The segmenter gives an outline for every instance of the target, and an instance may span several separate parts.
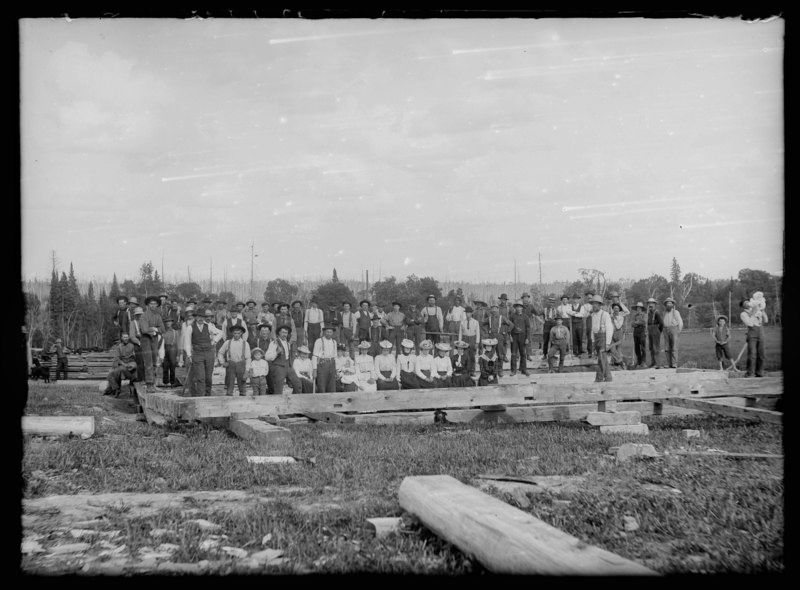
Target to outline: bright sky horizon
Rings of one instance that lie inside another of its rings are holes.
[[[545,282],[578,279],[578,268],[599,268],[612,277],[668,276],[673,255],[683,268],[717,280],[749,267],[782,274],[784,228],[783,19],[559,19],[321,19],[21,19],[20,24],[22,278],[50,277],[50,250],[55,250],[64,270],[73,262],[79,275],[135,277],[141,263],[150,259],[159,270],[163,251],[167,276],[191,272],[205,278],[212,259],[216,277],[250,278],[250,239],[256,248],[256,277],[327,276],[335,266],[341,278],[358,278],[364,268],[403,278],[410,274],[467,281],[512,281],[516,259],[519,282],[538,282],[538,252]]]

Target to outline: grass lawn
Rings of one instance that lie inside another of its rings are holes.
[[[245,456],[265,453],[226,432],[191,424],[172,431],[186,435],[179,443],[168,441],[166,429],[134,421],[126,401],[102,397],[94,385],[30,384],[27,414],[96,415],[96,434],[90,439],[37,440],[26,436],[22,468],[25,481],[24,499],[35,499],[52,495],[118,492],[176,492],[194,490],[244,490],[275,498],[265,504],[196,505],[190,517],[184,509],[167,508],[148,515],[126,508],[110,510],[96,525],[86,556],[32,554],[23,558],[22,569],[30,573],[74,572],[112,558],[87,555],[112,548],[130,566],[141,560],[140,549],[173,543],[173,562],[203,563],[215,573],[239,571],[238,561],[214,550],[213,543],[258,551],[265,535],[272,535],[266,546],[284,551],[285,562],[259,570],[267,573],[356,572],[450,574],[482,572],[481,566],[409,519],[400,534],[376,540],[365,526],[365,518],[402,515],[396,493],[404,476],[444,473],[475,486],[484,473],[580,476],[574,489],[533,495],[525,511],[586,541],[665,573],[704,572],[783,572],[783,467],[781,462],[687,457],[616,463],[607,448],[629,441],[652,443],[657,450],[718,448],[733,452],[782,453],[782,427],[710,416],[646,417],[651,436],[604,435],[578,422],[510,425],[405,426],[319,425],[293,426],[291,456],[309,459],[292,465],[252,465]],[[62,543],[75,543],[68,530],[85,526],[55,521],[56,517],[23,515],[25,539],[35,540],[47,551]],[[223,526],[216,533],[202,530],[188,518],[202,518]],[[623,516],[635,516],[641,528],[632,532],[623,531]],[[681,429],[700,429],[701,438],[683,439]],[[500,498],[514,502],[503,490],[489,490]]]

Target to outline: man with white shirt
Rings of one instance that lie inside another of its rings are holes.
[[[336,392],[336,381],[337,373],[336,369],[337,343],[333,337],[335,330],[335,325],[331,324],[326,324],[323,330],[323,337],[316,340],[313,350],[312,359],[312,365],[314,373],[316,376],[316,393]]]
[[[586,346],[585,337],[585,318],[588,314],[588,310],[585,310],[581,302],[580,296],[577,292],[572,294],[572,302],[569,307],[568,313],[569,319],[564,321],[564,325],[570,329],[572,340],[572,348],[573,354],[579,356],[584,353],[588,352]]]
[[[355,354],[354,341],[358,333],[356,314],[351,311],[351,305],[349,301],[342,301],[342,309],[338,314],[338,322],[340,327],[339,332],[339,344],[345,344],[348,355],[353,359]]]
[[[305,311],[304,318],[304,322],[303,326],[308,342],[314,344],[321,334],[321,330],[324,320],[324,315],[322,310],[318,308],[318,301],[315,297],[310,300],[309,308]]]
[[[448,323],[448,327],[447,331],[455,334],[449,337],[453,341],[460,339],[458,336],[460,326],[462,321],[466,318],[465,309],[462,304],[462,299],[460,296],[456,296],[453,305],[445,316],[445,319]]]
[[[388,340],[392,345],[394,354],[393,359],[399,353],[404,335],[405,315],[401,310],[401,303],[395,300],[392,304],[393,310],[387,314],[385,319],[387,324],[388,336]]]
[[[285,324],[276,327],[276,334],[277,338],[270,343],[265,354],[265,358],[269,364],[269,377],[272,384],[271,394],[282,395],[284,387],[287,383],[292,386],[292,393],[302,393],[302,385],[292,366],[293,357],[288,339],[291,328]]]
[[[763,325],[768,323],[768,317],[765,311],[757,309],[751,305],[750,301],[745,300],[740,305],[743,309],[740,318],[742,322],[747,328],[747,335],[746,337],[748,353],[745,377],[751,377],[755,374],[756,377],[764,377],[764,367],[765,359]]]
[[[480,322],[473,317],[473,309],[470,305],[464,308],[466,318],[462,320],[459,327],[459,335],[458,340],[463,340],[468,344],[473,354],[473,358],[476,358],[478,354],[478,346],[480,342]]]
[[[188,375],[191,396],[211,396],[213,371],[216,355],[216,343],[224,337],[224,333],[213,325],[214,313],[211,309],[202,312],[196,309],[191,312],[195,317],[194,323],[184,328],[181,332],[184,354],[191,368]],[[181,360],[179,366],[183,365]]]
[[[155,393],[155,382],[156,368],[158,364],[159,337],[164,331],[164,326],[161,314],[157,309],[159,302],[159,298],[155,296],[148,296],[145,301],[147,307],[142,315],[139,319],[139,325],[141,332],[141,345],[144,364],[144,375],[147,393]]]
[[[665,351],[669,368],[677,368],[677,356],[678,334],[682,331],[683,323],[680,313],[674,308],[675,302],[672,297],[667,297],[664,303],[666,310],[663,315],[663,321],[665,340]]]
[[[584,302],[582,306],[582,311],[584,318],[584,335],[585,349],[589,357],[595,357],[591,325],[591,315],[593,311],[593,307],[592,300],[594,296],[594,292],[590,289],[585,291],[584,296]]]
[[[244,335],[245,328],[241,326],[235,326],[233,330],[233,337],[225,342],[220,349],[217,356],[219,361],[226,369],[225,383],[227,396],[233,396],[234,390],[234,381],[238,388],[238,394],[242,396],[246,395],[246,381],[249,373],[251,362],[250,346]]]
[[[607,356],[611,346],[614,329],[612,318],[608,311],[602,309],[603,299],[599,295],[592,298],[591,330],[596,353],[598,358],[598,364],[595,382],[608,382],[612,381],[612,377]]]

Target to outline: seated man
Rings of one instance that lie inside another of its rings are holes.
[[[121,392],[122,380],[129,380],[132,384],[137,378],[137,366],[135,361],[130,361],[121,366],[117,366],[110,371],[107,377],[107,388],[102,395],[112,395],[119,398]]]

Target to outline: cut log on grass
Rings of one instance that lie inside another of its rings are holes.
[[[653,571],[641,565],[599,548],[590,545],[540,520],[489,495],[446,475],[405,477],[399,489],[399,501],[402,508],[419,519],[426,527],[445,540],[455,545],[465,554],[473,556],[490,572],[508,574],[581,575],[656,575]]]
[[[590,412],[587,416],[585,420],[588,424],[595,426],[616,425],[629,425],[641,423],[641,413],[636,411],[619,411],[617,412]]]
[[[783,420],[783,413],[770,410],[748,407],[733,406],[714,402],[695,399],[675,398],[668,398],[663,400],[663,403],[669,404],[691,409],[699,410],[725,416],[749,420],[761,421],[776,424],[782,424]]]
[[[94,416],[22,416],[22,429],[23,435],[52,436],[75,435],[84,438],[89,438],[94,434],[95,428],[95,423]]]
[[[730,459],[766,459],[783,460],[785,455],[759,453],[734,453],[722,452],[700,451],[674,451],[668,455],[690,456],[701,457],[712,457]]]
[[[269,448],[291,444],[291,432],[286,428],[272,425],[260,420],[254,419],[247,420],[231,420],[229,424],[229,429],[235,434],[241,438]]]
[[[292,464],[296,463],[295,458],[287,456],[247,456],[248,463],[257,464]]]
[[[402,518],[398,517],[388,517],[384,518],[369,518],[365,520],[372,526],[376,538],[383,538],[400,531],[402,527]]]
[[[647,424],[633,424],[631,425],[614,425],[600,426],[599,429],[602,434],[623,434],[646,435],[650,434]]]
[[[313,420],[328,423],[355,423],[355,418],[352,416],[335,412],[309,412],[304,415]]]

